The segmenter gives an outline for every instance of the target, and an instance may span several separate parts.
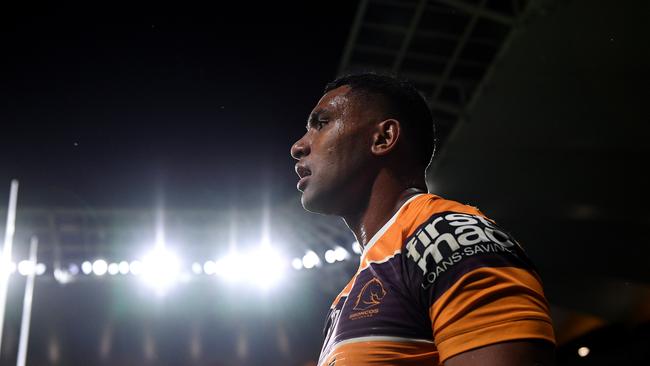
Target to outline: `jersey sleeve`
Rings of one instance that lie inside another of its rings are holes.
[[[454,212],[441,212],[433,215],[415,230],[405,241],[404,256],[406,273],[413,295],[429,315],[434,341],[439,352],[441,362],[455,355],[472,349],[506,341],[528,339],[540,339],[555,342],[548,304],[544,296],[542,285],[534,267],[516,241],[493,222],[480,215]]]

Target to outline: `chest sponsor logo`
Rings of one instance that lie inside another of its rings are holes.
[[[513,248],[517,245],[515,240],[508,234],[498,229],[495,224],[481,216],[457,213],[450,213],[437,216],[412,236],[406,244],[406,256],[417,264],[425,277],[422,286],[426,288],[433,284],[443,273],[465,258],[484,253],[513,253]]]

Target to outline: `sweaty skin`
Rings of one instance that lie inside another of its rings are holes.
[[[291,155],[299,161],[295,166],[306,168],[311,174],[300,181],[299,188],[303,193],[301,201],[305,209],[313,212],[341,216],[354,234],[362,247],[399,208],[401,204],[414,194],[427,192],[423,174],[412,184],[413,178],[408,182],[392,173],[386,166],[387,154],[396,149],[399,139],[399,122],[390,119],[382,121],[380,114],[360,103],[360,98],[353,94],[348,86],[342,86],[327,93],[321,98],[311,113],[307,126],[307,132],[291,147]]]

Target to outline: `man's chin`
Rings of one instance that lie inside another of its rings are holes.
[[[301,203],[304,209],[307,211],[314,213],[321,213],[319,209],[318,210],[318,205],[315,205],[312,199],[309,199],[308,195],[303,192],[302,196],[301,197]]]
[[[308,192],[304,191],[301,197],[301,203],[304,209],[308,211],[313,213],[329,215],[330,214],[336,214],[331,206],[332,201],[323,197],[315,197]]]

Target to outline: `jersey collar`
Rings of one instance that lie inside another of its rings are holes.
[[[416,198],[427,193],[420,193],[411,197],[406,201],[402,204],[395,214],[379,229],[368,242],[365,246],[361,255],[360,259],[364,258],[366,254],[370,249],[392,225],[396,220],[398,216],[406,205],[407,205]]]

